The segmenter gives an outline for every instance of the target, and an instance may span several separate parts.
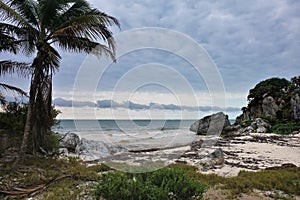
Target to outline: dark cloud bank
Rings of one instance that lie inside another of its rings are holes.
[[[88,101],[78,101],[66,100],[62,98],[57,98],[53,100],[53,104],[57,106],[64,107],[83,107],[88,106],[86,107],[108,108],[116,109],[119,108],[123,108],[133,110],[171,110],[176,111],[180,110],[195,111],[209,112],[210,111],[222,111],[233,112],[240,111],[240,108],[234,107],[228,107],[225,109],[215,106],[201,106],[197,107],[187,106],[182,106],[171,104],[161,104],[155,103],[143,104],[135,103],[131,101],[128,101],[120,103],[113,100],[109,100],[107,99],[103,100],[99,100],[95,103]]]

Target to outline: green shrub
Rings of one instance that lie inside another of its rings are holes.
[[[5,149],[8,147],[19,147],[21,143],[25,124],[27,115],[28,105],[24,103],[12,102],[2,106],[3,111],[0,114],[0,128],[1,126],[0,138],[1,140],[2,133],[8,135],[8,142],[7,147],[0,148],[0,153],[4,153]],[[50,133],[46,137],[47,145],[47,149],[48,153],[52,153],[54,154],[58,153],[59,145],[59,141],[60,137],[56,134]],[[51,113],[52,113],[52,117],[50,121],[51,126],[59,126],[59,121],[55,117],[61,112],[52,106]],[[28,152],[32,152],[32,149],[29,149]]]
[[[153,172],[140,174],[136,174],[120,172],[110,172],[103,175],[94,193],[97,200],[103,198],[112,200],[117,199],[186,199],[202,199],[202,195],[205,190],[205,186],[196,180],[190,178],[186,172],[182,169],[178,168],[164,168]]]
[[[286,123],[282,123],[274,124],[276,125],[272,126],[271,131],[274,133],[285,135],[291,134],[294,131],[299,131],[300,129],[300,122],[288,122]]]

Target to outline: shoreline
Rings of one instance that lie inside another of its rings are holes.
[[[78,156],[82,159],[84,163],[91,164],[120,163],[142,167],[149,164],[157,162],[162,162],[166,166],[175,163],[183,163],[194,166],[202,173],[207,174],[215,174],[226,177],[236,176],[241,170],[254,171],[289,166],[300,167],[300,134],[292,135],[281,135],[269,133],[248,133],[242,136],[238,136],[227,138],[220,137],[214,138],[210,138],[202,136],[197,136],[198,140],[186,145],[182,145],[170,147],[157,148],[148,148],[128,149],[125,148],[117,150],[110,155],[92,159],[78,154],[70,154],[70,156]],[[216,157],[212,156],[216,151],[220,154]],[[213,141],[216,145],[206,145]],[[107,147],[110,152],[114,148]],[[102,144],[102,142],[94,141],[94,142]]]

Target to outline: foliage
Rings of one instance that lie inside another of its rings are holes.
[[[101,165],[87,166],[74,157],[65,159],[49,157],[29,156],[25,160],[23,170],[15,171],[11,170],[12,162],[4,162],[0,160],[1,169],[0,172],[0,182],[1,180],[0,189],[2,191],[7,191],[14,190],[14,188],[31,188],[41,184],[45,184],[52,180],[64,176],[68,177],[49,185],[42,193],[32,196],[32,199],[85,199],[85,195],[89,195],[94,189],[96,184],[100,177],[98,173],[110,170],[107,166]],[[11,199],[6,197],[0,195],[0,199]],[[15,197],[12,199],[22,199],[19,197]]]
[[[24,103],[10,102],[8,104],[3,106],[3,112],[0,112],[0,127],[3,129],[15,131],[23,131],[26,119],[28,107],[28,105]],[[61,111],[54,108],[56,107],[52,106],[51,113],[52,111],[52,117],[53,117],[50,121],[51,126],[54,126],[59,125],[59,121],[56,119],[57,115],[61,113]]]
[[[285,123],[278,123],[273,126],[272,127],[271,129],[272,133],[276,133],[284,135],[286,135],[290,134],[294,131],[300,131],[300,122],[287,122]]]
[[[25,126],[23,140],[19,156],[16,161],[16,166],[21,162],[27,148],[29,136],[30,132],[34,132],[32,147],[35,152],[39,152],[42,149],[46,149],[46,140],[51,128],[50,120],[51,116],[52,86],[52,77],[59,67],[61,56],[57,48],[71,52],[86,53],[91,53],[99,56],[103,55],[108,56],[114,60],[115,58],[115,42],[112,36],[113,34],[108,27],[115,25],[119,27],[120,25],[117,19],[92,7],[86,0],[62,0],[40,1],[31,0],[25,1],[11,0],[0,1],[1,20],[5,20],[0,25],[0,29],[10,38],[14,41],[18,41],[21,49],[28,55],[35,55],[30,67],[32,69],[30,85],[28,109],[28,119]]]
[[[180,168],[164,168],[159,170],[152,172],[140,174],[136,174],[119,172],[111,172],[102,175],[101,179],[94,193],[95,197],[98,199],[104,198],[109,199],[178,199],[202,199],[202,195],[205,190],[205,186],[199,182],[195,180],[190,178],[184,170]]]
[[[6,105],[3,106],[3,108],[4,112],[0,112],[0,127],[7,130],[14,131],[23,131],[24,125],[26,120],[27,110],[27,105],[25,104],[20,104],[16,102],[11,102]]]
[[[287,92],[288,86],[289,88],[290,83],[289,81],[283,78],[272,78],[262,81],[256,85],[253,89],[250,89],[248,97],[247,97],[250,102],[258,102],[263,96],[263,95],[267,93],[272,95],[275,99],[277,97],[281,97],[281,96],[283,92]]]
[[[0,112],[0,126],[9,136],[9,138],[13,138],[14,141],[9,141],[9,146],[13,146],[16,147],[20,145],[22,137],[27,114],[28,106],[27,104],[14,102],[11,102],[6,105],[3,106],[3,112]],[[53,153],[58,152],[59,146],[59,142],[60,136],[56,134],[52,133],[46,136],[47,144],[47,151]],[[53,105],[51,110],[53,118],[50,121],[51,126],[54,126],[59,125],[59,121],[55,119],[60,112],[60,111],[56,109]],[[32,149],[29,150],[32,151]]]
[[[300,76],[296,76],[292,78],[291,81],[291,89],[290,90],[300,89]]]
[[[265,191],[270,191],[279,190],[284,192],[290,195],[300,195],[300,168],[293,168],[279,169],[256,171],[257,172],[247,171],[241,171],[238,176],[226,178],[215,174],[202,174],[196,171],[196,169],[192,167],[186,167],[181,164],[171,165],[171,168],[176,167],[180,167],[184,166],[184,168],[189,175],[189,176],[194,178],[207,185],[211,187],[220,187],[218,188],[229,190],[232,194],[234,196],[249,192],[250,192],[254,189],[257,189]],[[231,199],[235,199],[233,196]]]

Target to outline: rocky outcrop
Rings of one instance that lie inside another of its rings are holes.
[[[97,159],[110,156],[111,155],[110,151],[108,147],[105,143],[99,141],[87,140],[83,138],[82,138],[80,142],[76,147],[75,153],[85,160],[90,160]]]
[[[74,133],[66,133],[68,134],[64,135],[60,142],[60,146],[62,146],[62,147],[67,149],[69,153],[70,152],[73,152],[74,154],[77,145],[80,143],[80,139],[78,135]],[[64,151],[65,153],[65,150]]]
[[[255,133],[253,132],[262,133],[267,133],[269,129],[270,131],[271,125],[262,119],[260,118],[256,118],[256,119],[252,121],[250,125],[244,128],[239,129],[239,132],[244,133]]]
[[[218,113],[207,116],[193,123],[190,127],[190,131],[196,132],[199,135],[219,135],[223,132],[224,128],[230,126],[230,123],[228,119],[228,116],[226,115],[222,112],[218,112]]]
[[[247,107],[242,108],[242,114],[236,118],[235,124],[239,124],[243,121],[248,120],[252,120],[259,117],[266,117],[280,120],[284,121],[291,120],[300,120],[300,76],[291,79],[291,82],[284,79],[276,78],[272,78],[259,82],[254,88],[250,89],[248,97],[247,97],[249,102]]]
[[[110,150],[106,144],[100,141],[96,141],[84,139],[84,138],[80,139],[78,135],[74,133],[67,133],[67,134],[63,136],[60,142],[61,149],[60,147],[59,151],[60,155],[65,155],[65,156],[69,155],[80,156],[82,159],[87,160],[99,159],[105,157],[112,155]]]
[[[276,103],[273,97],[271,96],[267,96],[263,98],[262,104],[263,114],[264,116],[276,118],[277,114],[276,114],[279,109],[279,107]]]
[[[300,119],[300,98],[298,93],[297,93],[291,98],[291,102],[292,118],[295,119]]]

